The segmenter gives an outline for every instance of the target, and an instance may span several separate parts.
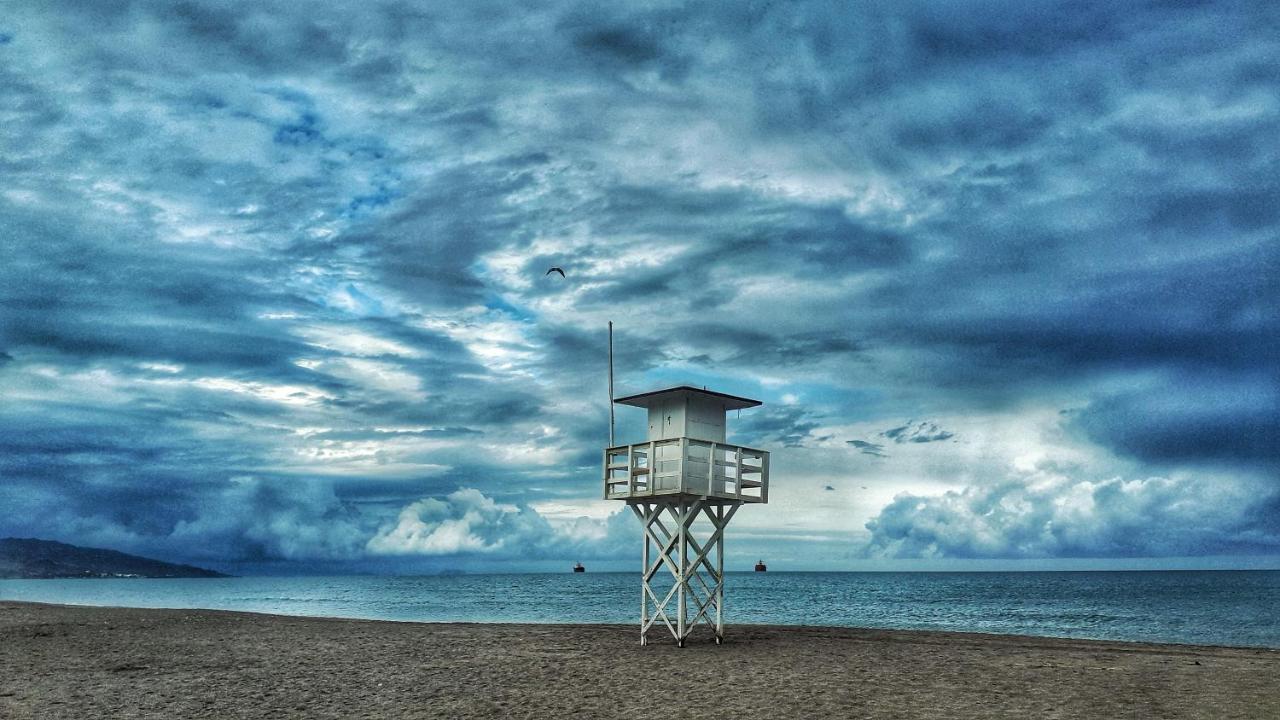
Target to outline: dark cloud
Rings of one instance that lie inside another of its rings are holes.
[[[887,457],[883,452],[883,445],[861,440],[850,440],[845,442],[851,446],[858,449],[860,453],[877,457]]]
[[[884,431],[880,434],[898,444],[907,443],[925,443],[943,441],[953,438],[955,434],[944,430],[933,423],[927,421],[917,422],[912,421],[905,424]]]
[[[1280,459],[1280,400],[1275,391],[1275,384],[1260,380],[1219,384],[1207,378],[1178,377],[1158,387],[1102,397],[1072,417],[1073,423],[1093,440],[1128,455],[1150,463],[1207,462],[1276,464]]]
[[[588,52],[615,58],[629,64],[642,64],[660,57],[660,49],[656,44],[647,38],[624,27],[617,28],[595,29],[577,35],[574,41],[577,46]]]
[[[346,563],[369,557],[367,542],[407,523],[429,536],[474,510],[483,548],[513,536],[552,553],[588,551],[569,537],[600,537],[596,525],[574,534],[531,509],[537,502],[597,498],[604,408],[604,322],[614,320],[619,385],[641,391],[679,377],[761,391],[770,403],[733,424],[735,435],[806,467],[838,464],[851,447],[893,465],[887,443],[931,443],[943,455],[967,427],[898,420],[1069,407],[1064,434],[1153,476],[1274,477],[1280,325],[1276,185],[1280,170],[1280,106],[1273,79],[1275,8],[1247,4],[995,6],[767,4],[589,9],[568,5],[513,12],[500,4],[295,7],[286,3],[29,3],[0,28],[0,104],[7,108],[0,194],[0,503],[0,532],[149,551],[174,559]],[[1205,499],[1202,480],[1124,485],[1151,502],[1148,512],[1089,515],[1091,539],[1013,539],[994,552],[1113,553],[1125,550],[1119,528],[1142,540],[1133,552],[1253,551],[1270,547],[1253,500],[1215,497],[1223,516],[1182,544],[1138,526],[1193,522],[1173,511],[1176,496]],[[876,519],[876,547],[895,554],[989,552],[930,523],[979,521],[985,501],[1023,497],[1038,508],[1050,499],[1003,486],[892,504]],[[889,431],[829,448],[827,427],[857,424]],[[1034,518],[1006,517],[1032,535],[1048,527]],[[564,282],[542,282],[548,265],[566,268]],[[1075,518],[1055,517],[1052,532],[1068,532]],[[406,555],[377,555],[393,571]]]
[[[803,447],[814,438],[811,432],[820,427],[820,423],[805,409],[793,406],[778,406],[758,409],[750,411],[747,417],[734,421],[734,435],[749,446],[760,447],[776,444],[794,448]]]

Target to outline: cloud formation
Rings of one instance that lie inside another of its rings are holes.
[[[508,559],[522,560],[546,558],[614,556],[621,555],[626,541],[638,534],[638,527],[626,522],[629,514],[619,511],[603,522],[591,523],[584,518],[579,522],[556,529],[539,513],[526,506],[502,505],[474,489],[460,489],[441,499],[427,498],[406,506],[393,523],[386,524],[367,542],[367,550],[374,555],[499,555]],[[629,531],[625,540],[621,535],[624,530]]]
[[[924,497],[902,493],[866,525],[872,536],[865,551],[870,555],[899,557],[1018,558],[1183,556],[1275,553],[1280,550],[1280,527],[1274,511],[1280,506],[1280,491],[1227,481],[1207,483],[1197,478],[1112,479],[1090,482],[1043,474]]]
[[[883,457],[887,456],[883,452],[883,445],[862,440],[848,440],[847,444],[857,449],[862,454],[878,457]]]
[[[880,434],[898,444],[907,443],[923,443],[944,441],[954,437],[954,433],[943,430],[931,422],[924,421],[917,423],[912,422],[886,430]]]
[[[607,436],[605,322],[614,320],[620,392],[689,383],[762,398],[766,406],[729,419],[734,438],[776,452],[769,511],[742,518],[751,533],[811,531],[824,539],[805,556],[832,568],[866,540],[890,555],[1010,552],[1002,543],[930,541],[931,512],[976,521],[968,499],[997,496],[1053,505],[1024,472],[1019,491],[1002,473],[1055,460],[1062,487],[1118,482],[1138,493],[1215,502],[1216,528],[1253,528],[1279,477],[1275,370],[1280,364],[1279,208],[1280,98],[1274,79],[1276,8],[1248,3],[1043,6],[903,3],[587,7],[569,1],[522,9],[486,2],[422,8],[410,3],[25,3],[0,20],[0,170],[0,507],[0,532],[147,551],[169,560],[388,562],[445,549],[491,558],[587,551],[561,536],[574,517],[538,518],[546,503],[575,509],[589,535],[610,509],[599,497],[600,450]],[[1058,514],[1051,535],[1088,531],[1097,541],[1039,542],[1044,553],[1111,552],[1123,516]],[[1155,525],[1193,521],[1153,498],[1135,554],[1172,552]],[[1257,542],[1202,539],[1197,547],[1270,553],[1265,531]],[[620,411],[619,437],[643,436],[643,419]]]

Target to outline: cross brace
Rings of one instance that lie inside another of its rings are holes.
[[[729,521],[743,502],[702,499],[692,499],[631,502],[630,506],[642,522],[644,537],[642,565],[641,645],[647,644],[648,632],[660,619],[682,648],[694,628],[701,622],[713,628],[717,645],[723,641],[723,553],[724,531]],[[653,585],[663,567],[670,572],[674,584],[660,598]],[[705,526],[696,522],[704,516],[710,523],[709,536]],[[656,560],[651,553],[651,549],[656,549]]]

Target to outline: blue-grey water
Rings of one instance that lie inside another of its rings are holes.
[[[1159,571],[1139,572],[896,573],[729,573],[726,577],[726,622],[964,631],[1045,636],[1280,648],[1280,571]],[[397,620],[546,623],[634,623],[639,616],[640,590],[638,573],[589,573],[584,574],[478,575],[414,577],[251,577],[216,579],[128,579],[0,580],[0,599],[111,606],[226,609],[285,614]]]

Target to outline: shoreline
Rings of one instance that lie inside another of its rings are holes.
[[[474,621],[411,619],[333,615],[316,615],[206,607],[105,605],[86,603],[30,601],[0,598],[0,613],[6,605],[72,609],[123,610],[169,612],[190,612],[241,615],[266,619],[305,619],[438,626],[493,627],[514,628],[531,627],[608,628],[633,632],[638,635],[638,623],[565,621],[519,622],[478,620]],[[1003,633],[927,628],[909,628],[866,626],[773,624],[726,622],[726,633],[731,633],[734,628],[828,632],[897,633],[947,637],[996,640],[1051,641],[1098,643],[1121,646],[1148,646],[1173,649],[1182,648],[1197,650],[1247,650],[1280,653],[1280,646],[1193,643],[1014,633]],[[650,633],[650,643],[657,636],[662,643],[666,638],[655,634],[663,626],[655,624]]]
[[[925,631],[730,624],[722,647],[697,634],[684,650],[657,633],[641,648],[636,626],[576,624],[432,623],[261,614],[229,610],[116,608],[0,601],[0,716],[16,718],[129,717],[549,717],[576,713],[588,717],[793,717],[883,715],[932,718],[1029,717],[1280,717],[1280,650]]]
[[[444,620],[380,617],[353,615],[330,615],[278,612],[263,610],[222,608],[214,607],[121,605],[0,598],[0,606],[7,604],[41,606],[56,608],[86,608],[108,610],[139,610],[229,613],[268,617],[325,619],[408,624],[443,625],[586,627],[608,627],[638,632],[638,623],[565,621]],[[728,621],[726,628],[761,628],[914,633],[995,638],[1020,638],[1028,640],[1053,640],[1210,649],[1252,650],[1280,652],[1280,645],[1201,643],[1164,640],[1094,637],[1061,635],[990,632],[923,627],[911,627],[836,625],[796,625],[781,623],[741,623]]]

